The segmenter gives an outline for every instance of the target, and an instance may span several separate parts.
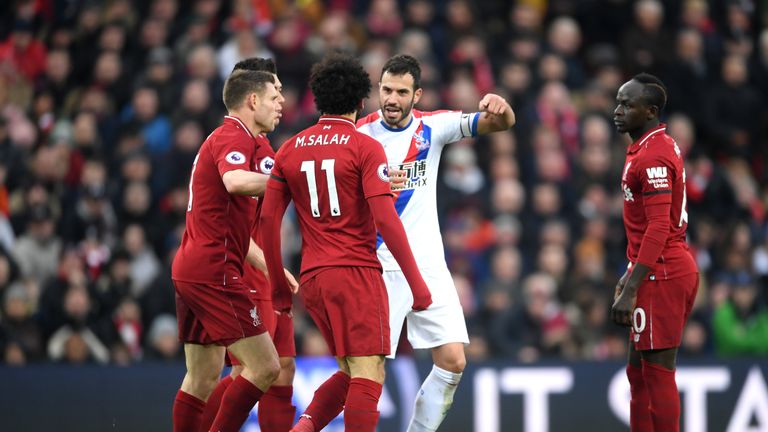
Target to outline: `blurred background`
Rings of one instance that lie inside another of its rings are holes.
[[[479,99],[490,91],[506,97],[518,116],[512,130],[452,144],[444,153],[438,187],[438,203],[447,261],[454,277],[470,331],[469,364],[620,363],[626,357],[627,331],[608,321],[615,283],[626,268],[620,179],[627,139],[615,132],[610,121],[617,87],[637,72],[656,73],[668,86],[669,100],[663,119],[686,157],[689,239],[701,271],[699,294],[680,349],[681,360],[704,359],[723,365],[736,356],[763,362],[768,350],[768,167],[768,2],[764,0],[581,0],[435,0],[188,0],[5,0],[0,7],[0,364],[29,368],[44,365],[107,365],[110,370],[161,364],[178,369],[184,357],[177,339],[170,265],[184,229],[188,177],[197,149],[226,113],[221,100],[223,82],[237,61],[254,56],[275,58],[286,99],[282,121],[270,138],[274,147],[318,118],[307,84],[309,67],[331,49],[357,53],[376,84],[385,59],[396,53],[413,54],[422,63],[424,95],[417,108],[476,111]],[[297,300],[295,316],[297,351],[307,357],[327,355],[326,345]],[[300,240],[294,217],[284,221],[284,257],[298,271]],[[366,110],[379,108],[375,86]],[[763,425],[768,431],[768,406]]]

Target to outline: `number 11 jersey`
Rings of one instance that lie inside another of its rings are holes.
[[[357,131],[353,122],[343,117],[331,116],[322,116],[317,124],[304,130],[284,143],[276,155],[271,177],[287,184],[298,216],[302,237],[302,255],[301,274],[303,279],[311,273],[324,267],[359,266],[382,269],[376,254],[376,228],[366,199],[378,195],[391,195],[387,169],[387,160],[383,148],[379,142]]]

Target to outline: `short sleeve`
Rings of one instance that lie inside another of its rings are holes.
[[[468,137],[473,137],[477,135],[477,125],[480,113],[465,113],[458,111],[446,111],[431,115],[432,119],[425,119],[425,124],[433,123],[433,131],[437,142],[446,144],[455,142]]]
[[[248,171],[251,171],[251,162],[254,156],[255,147],[252,140],[241,137],[234,136],[234,134],[221,134],[211,147],[212,156],[220,176],[222,176],[227,172],[240,169]]]
[[[669,204],[672,202],[673,184],[675,177],[675,164],[667,157],[663,155],[649,155],[649,157],[641,159],[638,163],[638,179],[641,185],[641,192],[643,196],[643,201],[646,206],[650,205]]]
[[[364,195],[367,198],[379,195],[391,195],[391,188],[389,180],[387,159],[382,144],[374,139],[360,133],[361,134],[357,134],[359,142],[360,162],[361,177]]]
[[[274,162],[270,172],[270,178],[285,183],[286,181],[283,172],[282,164],[280,162],[283,158],[284,153],[281,148],[275,155]]]

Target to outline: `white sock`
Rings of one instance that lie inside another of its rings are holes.
[[[423,383],[415,399],[413,416],[407,430],[409,432],[432,432],[436,431],[442,422],[453,402],[454,395],[457,387],[462,376],[462,373],[454,373],[440,368],[434,365],[430,373]]]

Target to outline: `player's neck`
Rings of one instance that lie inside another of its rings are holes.
[[[629,132],[630,137],[631,137],[633,142],[637,141],[647,133],[647,132],[656,128],[659,126],[660,122],[658,118],[656,118],[647,122],[642,128],[639,128],[635,131]]]
[[[246,120],[247,116],[243,115],[243,113],[238,110],[228,111],[228,116],[236,118],[249,130],[251,134],[255,137],[264,132],[258,125],[252,123],[250,124]]]
[[[328,116],[339,117],[344,118],[349,120],[353,123],[355,123],[357,119],[357,112],[355,111],[350,113],[344,114],[321,114],[324,116]]]

